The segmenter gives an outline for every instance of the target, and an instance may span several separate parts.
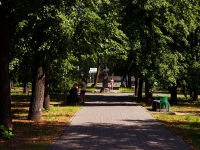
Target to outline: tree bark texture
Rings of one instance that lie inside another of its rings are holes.
[[[176,104],[177,102],[177,87],[174,83],[173,86],[170,87],[170,91],[171,95],[170,104]]]
[[[197,101],[198,99],[198,94],[196,90],[190,90],[190,97],[191,97],[193,101]]]
[[[23,93],[28,95],[29,87],[29,83],[27,82],[22,85],[24,85],[23,89]]]
[[[36,65],[37,66],[35,70],[34,71],[34,80],[32,84],[32,94],[30,106],[29,111],[28,119],[31,120],[36,121],[40,121],[42,118],[42,112],[44,97],[45,80],[45,78],[44,67],[41,65],[38,66]]]
[[[2,5],[0,5],[0,125],[4,125],[7,129],[8,128],[12,127],[11,110],[10,90],[9,68],[9,29],[10,25],[9,6],[9,1],[7,0],[3,0],[1,1]]]
[[[49,95],[50,85],[49,87],[50,83],[49,75],[49,71],[46,67],[45,69],[45,86],[44,97],[43,108],[46,110],[50,110],[50,93]]]
[[[131,88],[131,75],[128,75],[128,87]]]
[[[141,79],[139,79],[139,85],[138,94],[138,98],[142,98],[142,94],[143,84],[143,80]]]
[[[152,96],[151,87],[148,83],[149,82],[145,82],[145,100],[146,104],[151,105],[153,100]]]
[[[137,78],[135,78],[135,96],[138,96],[138,92],[139,84],[139,79]]]

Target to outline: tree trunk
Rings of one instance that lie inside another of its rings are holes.
[[[139,84],[139,79],[137,78],[135,78],[135,96],[138,96],[138,92]]]
[[[11,109],[10,90],[9,68],[9,29],[10,25],[9,6],[9,0],[3,0],[1,1],[0,10],[0,125],[4,125],[7,128],[12,128]]]
[[[107,72],[103,72],[103,88],[108,88],[108,73]],[[106,66],[104,66],[104,69],[106,69]]]
[[[131,75],[128,75],[128,87],[131,88]]]
[[[171,98],[170,103],[171,104],[177,104],[177,88],[175,84],[172,84],[174,85],[170,87]]]
[[[194,95],[194,92],[191,88],[190,90],[190,97],[191,99]]]
[[[151,105],[153,100],[152,96],[151,87],[148,83],[149,82],[145,82],[145,101],[147,105]]]
[[[23,88],[23,93],[28,95],[29,87],[29,83],[27,82],[22,85],[24,85]]]
[[[193,101],[197,101],[198,99],[198,94],[196,90],[190,90],[190,97],[191,97]]]
[[[44,97],[43,108],[46,110],[50,110],[50,93],[49,95],[50,85],[49,87],[50,83],[49,74],[49,70],[47,69],[45,69],[45,76],[46,74],[45,79],[45,86]]]
[[[142,98],[142,92],[143,84],[143,80],[141,79],[139,79],[139,85],[138,94],[138,98]]]
[[[186,87],[187,86],[183,86],[181,90],[185,97],[186,98],[187,98]]]
[[[100,58],[98,56],[98,60],[97,71],[96,76],[95,74],[94,86],[97,86],[99,74],[100,72],[100,67],[101,61],[100,63]]]
[[[36,121],[40,121],[42,117],[42,112],[44,97],[45,80],[45,76],[43,66],[41,65],[36,65],[36,70],[35,68],[33,75],[34,73],[34,80],[32,84],[32,94],[30,106],[29,111],[28,119],[31,120]]]

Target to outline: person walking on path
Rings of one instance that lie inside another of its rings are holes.
[[[110,83],[110,89],[113,90],[114,82],[113,78],[111,78]]]

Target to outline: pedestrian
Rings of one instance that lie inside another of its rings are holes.
[[[87,84],[85,79],[83,78],[82,77],[81,90],[80,94],[79,103],[80,103],[84,104],[85,102],[85,96]]]
[[[122,83],[122,87],[126,87],[126,83],[123,79]]]
[[[114,82],[113,78],[111,78],[110,83],[110,89],[113,90]]]

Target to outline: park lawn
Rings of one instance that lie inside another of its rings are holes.
[[[151,113],[151,111],[150,110],[150,114],[160,122],[166,126],[170,131],[174,133],[185,141],[192,147],[196,150],[200,150],[200,103],[195,103],[185,98],[178,98],[178,104],[170,106],[170,110],[176,113],[176,115],[165,114],[159,113]],[[134,98],[134,100],[141,104],[141,105],[147,109],[151,110],[153,108],[150,106],[146,106],[144,103],[144,99],[145,98],[141,99]],[[158,99],[157,97],[153,99]]]
[[[12,105],[11,112],[12,110],[13,131],[14,137],[9,140],[6,140],[0,139],[0,149],[5,150],[17,149],[18,150],[42,150],[47,149],[54,139],[58,137],[62,130],[64,130],[64,129],[71,118],[80,108],[80,106],[66,106],[64,102],[62,97],[58,96],[52,96],[51,101],[51,107],[49,111],[47,111],[43,110],[43,112],[42,121],[38,122],[27,120],[27,117],[29,108],[30,100],[30,96],[26,95],[12,95],[11,97]]]

